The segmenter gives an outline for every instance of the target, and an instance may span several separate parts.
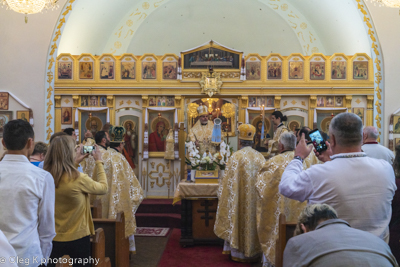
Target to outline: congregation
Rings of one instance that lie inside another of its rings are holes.
[[[271,120],[276,125],[274,136],[267,146],[276,155],[266,160],[261,153],[253,149],[256,130],[253,125],[243,124],[238,127],[239,148],[228,161],[218,189],[218,205],[214,230],[215,234],[224,241],[223,254],[229,254],[232,260],[240,262],[258,262],[262,260],[263,266],[275,266],[275,245],[279,231],[279,218],[283,213],[288,221],[297,221],[294,237],[289,240],[284,253],[283,266],[398,266],[400,230],[400,197],[395,193],[400,183],[400,147],[396,148],[396,156],[377,142],[377,131],[373,126],[363,128],[362,122],[357,115],[343,112],[332,119],[329,129],[329,139],[325,140],[326,150],[317,152],[310,137],[311,128],[304,127],[295,134],[287,129],[283,123],[286,119],[281,112],[275,111]],[[0,163],[0,256],[8,260],[4,266],[55,266],[53,260],[68,254],[72,259],[89,259],[91,255],[90,236],[94,235],[94,228],[90,205],[96,199],[101,200],[103,217],[115,219],[118,212],[125,212],[125,237],[129,239],[129,251],[135,251],[134,235],[136,231],[135,213],[143,199],[143,191],[127,160],[121,153],[123,149],[121,142],[112,144],[109,134],[110,125],[106,125],[92,137],[91,131],[86,132],[83,144],[76,145],[75,131],[65,130],[52,135],[49,146],[41,142],[34,143],[33,127],[23,120],[12,120],[4,126],[3,143],[7,150]],[[92,153],[82,153],[84,145],[94,146]],[[83,262],[76,261],[73,266],[85,266]],[[18,263],[17,258],[25,260]]]

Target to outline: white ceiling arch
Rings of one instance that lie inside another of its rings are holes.
[[[109,1],[79,0],[66,24],[57,53],[69,53],[73,54],[90,53],[94,54],[111,53],[118,55],[125,53],[143,54],[148,53],[160,54],[171,53],[177,54],[181,51],[213,39],[219,40],[224,45],[250,53],[268,54],[272,52],[287,55],[291,53],[301,53],[307,56],[316,51],[326,54],[340,53],[351,54],[358,52],[370,53],[369,41],[353,0],[341,0],[331,1],[309,0],[304,1],[292,0],[201,0],[139,0],[135,1],[119,0]]]

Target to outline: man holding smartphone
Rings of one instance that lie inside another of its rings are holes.
[[[308,200],[308,204],[323,203],[331,205],[338,213],[338,217],[348,222],[352,227],[369,232],[388,242],[389,238],[389,231],[388,227],[392,212],[391,203],[395,190],[396,192],[395,178],[392,166],[388,162],[368,157],[361,151],[362,139],[362,121],[357,115],[350,113],[341,113],[333,118],[329,129],[330,143],[326,142],[327,150],[317,153],[318,159],[326,163],[315,165],[304,171],[302,162],[311,152],[312,148],[307,146],[303,135],[295,151],[295,156],[284,172],[279,187],[280,193],[286,197],[300,201]]]

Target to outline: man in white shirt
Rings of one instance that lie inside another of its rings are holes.
[[[394,152],[384,146],[380,145],[377,141],[377,139],[379,135],[378,131],[375,127],[371,126],[368,126],[364,128],[363,133],[363,142],[362,151],[369,157],[386,160],[389,164],[393,164],[394,158]]]
[[[54,180],[50,173],[39,168],[30,163],[28,158],[33,151],[34,145],[34,133],[30,123],[22,120],[14,120],[7,123],[4,127],[2,144],[9,150],[0,164],[0,229],[4,234],[16,252],[19,259],[18,266],[25,266],[36,267],[42,264],[44,259],[49,257],[52,249],[52,240],[56,234],[54,216],[55,190]]]
[[[279,187],[280,193],[286,197],[300,201],[308,200],[308,204],[325,203],[330,205],[338,212],[338,217],[346,221],[354,228],[369,232],[388,242],[389,236],[389,222],[392,214],[391,203],[396,189],[394,172],[392,166],[385,161],[367,157],[365,153],[361,152],[362,136],[362,121],[357,115],[350,113],[341,113],[332,119],[329,130],[330,138],[330,145],[327,141],[328,150],[316,154],[324,164],[314,165],[303,172],[302,160],[308,156],[312,149],[307,146],[303,135],[295,151],[295,156],[284,171]]]

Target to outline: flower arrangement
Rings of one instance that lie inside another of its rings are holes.
[[[230,145],[225,143],[225,142],[222,142],[220,145],[220,151],[214,154],[214,163],[218,166],[220,170],[225,170],[225,167],[227,162],[229,158],[233,153],[233,148],[229,146]]]
[[[199,150],[195,146],[194,142],[191,141],[186,143],[186,147],[188,151],[188,155],[185,159],[186,164],[191,165],[193,170],[197,170],[199,168],[203,170],[215,170],[218,165],[220,170],[224,170],[227,162],[229,158],[233,153],[233,148],[224,142],[220,143],[220,151],[212,155],[209,151],[207,155],[206,151],[202,156],[199,154]]]

